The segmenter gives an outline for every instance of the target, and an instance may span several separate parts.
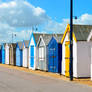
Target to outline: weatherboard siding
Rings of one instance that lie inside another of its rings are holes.
[[[81,41],[77,42],[78,47],[77,45],[77,63],[78,65],[77,70],[78,68],[77,73],[78,77],[90,77],[91,75],[91,52],[92,42]]]
[[[30,41],[29,48],[29,69],[35,70],[36,68],[36,60],[37,56],[36,47],[35,45],[37,44],[35,44],[33,36],[32,37]],[[34,46],[34,63],[33,67],[31,67],[31,46]]]
[[[5,50],[5,64],[9,64],[9,47],[6,43]]]
[[[77,44],[73,38],[73,76],[76,77],[77,77]],[[61,74],[65,75],[65,42],[68,41],[69,41],[69,39],[68,34],[66,34],[65,38],[62,44],[62,61],[61,66],[62,64],[61,70]]]

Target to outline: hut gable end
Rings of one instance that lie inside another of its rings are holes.
[[[88,37],[92,29],[92,25],[73,25],[73,38],[76,42],[79,41],[87,41],[88,39]],[[66,36],[66,34],[70,32],[70,25],[68,24],[63,36],[62,40],[61,38],[61,42],[62,44]]]

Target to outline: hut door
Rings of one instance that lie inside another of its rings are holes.
[[[9,48],[7,46],[6,48],[5,57],[6,55],[5,60],[6,64],[9,64]]]
[[[49,56],[50,54],[49,61],[49,71],[52,72],[56,72],[56,51],[55,44],[53,43],[51,48],[49,50]]]
[[[70,46],[69,48],[70,44],[69,46],[70,42],[68,41],[66,42],[65,43],[65,76],[68,77],[69,77],[69,68],[70,58],[69,60],[70,54]]]
[[[31,65],[29,66],[34,67],[34,46],[31,46],[31,51],[30,49],[31,53],[31,58],[30,61],[31,59],[30,63]]]
[[[6,50],[2,49],[2,63],[5,64],[5,51]]]
[[[23,51],[23,66],[26,67],[27,67],[27,48],[24,48]]]

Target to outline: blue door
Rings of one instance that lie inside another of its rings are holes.
[[[58,47],[56,43],[54,41],[49,48],[49,58],[48,71],[50,72],[54,72],[54,73],[58,72],[58,60],[57,51]]]
[[[20,66],[24,65],[23,64],[23,60],[22,62],[23,58],[23,52],[24,51],[20,50]]]
[[[2,49],[2,64],[5,64],[5,51],[6,50]]]
[[[33,69],[34,65],[34,46],[31,46],[31,51],[30,49],[31,56],[30,61],[30,65]]]
[[[2,64],[5,64],[5,52],[4,43],[2,46]]]
[[[20,51],[18,47],[16,50],[16,66],[20,66]]]

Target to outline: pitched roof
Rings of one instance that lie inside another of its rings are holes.
[[[63,36],[63,34],[54,34],[53,36],[59,44],[60,42],[61,44],[61,40]]]
[[[2,46],[0,44],[0,50]]]
[[[42,37],[44,41],[45,45],[49,45],[48,44],[52,37],[52,34],[43,34]]]
[[[24,42],[18,42],[18,45],[21,50],[22,48],[22,43]]]
[[[29,40],[24,40],[25,46],[27,48],[28,48],[29,42]]]
[[[73,25],[73,31],[75,35],[77,41],[87,41],[87,39],[92,29],[92,25]]]
[[[36,43],[38,42],[40,35],[44,35],[41,33],[33,33]]]
[[[13,46],[13,48],[16,48],[16,43],[11,43],[9,44],[10,48]]]

